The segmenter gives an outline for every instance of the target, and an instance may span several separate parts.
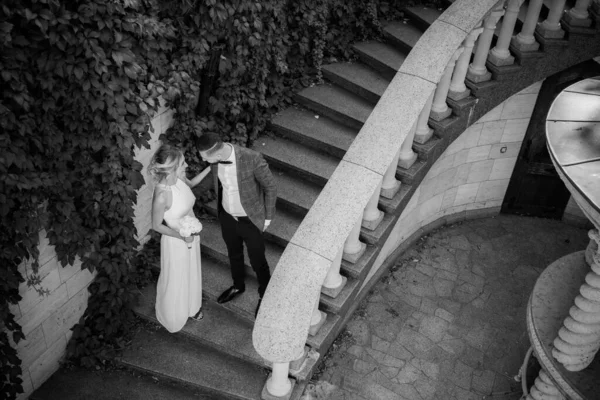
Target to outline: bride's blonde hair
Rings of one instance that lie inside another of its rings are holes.
[[[182,151],[177,147],[167,144],[162,144],[153,155],[147,168],[147,172],[152,176],[154,183],[158,183],[161,181],[178,168],[183,155]]]

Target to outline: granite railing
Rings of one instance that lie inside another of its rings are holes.
[[[401,186],[396,177],[397,166],[408,168],[416,161],[416,155],[412,149],[413,142],[425,143],[433,133],[427,124],[429,119],[442,120],[451,113],[445,98],[459,100],[470,95],[464,81],[467,77],[472,82],[482,82],[492,78],[485,63],[501,66],[512,65],[515,61],[509,50],[513,48],[521,52],[535,51],[540,47],[534,35],[555,39],[564,36],[560,23],[562,17],[575,26],[588,26],[588,10],[591,0],[581,0],[563,17],[565,0],[554,1],[545,21],[538,23],[543,0],[530,0],[525,18],[519,33],[513,36],[518,14],[524,0],[457,0],[428,28],[411,51],[282,254],[263,299],[253,332],[253,344],[258,353],[272,364],[272,373],[266,384],[265,391],[269,398],[287,398],[292,389],[292,382],[288,377],[291,362],[293,370],[306,356],[306,342],[309,334],[314,335],[325,322],[326,314],[318,310],[321,292],[335,298],[347,282],[340,274],[341,260],[356,261],[367,247],[359,239],[361,227],[374,230],[383,219],[383,214],[377,207],[380,196],[392,199]],[[497,24],[503,15],[502,24],[495,47],[490,50]],[[592,11],[600,9],[595,1]],[[476,40],[477,45],[471,61],[471,57]]]

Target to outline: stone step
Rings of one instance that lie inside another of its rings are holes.
[[[285,245],[278,244],[285,240],[287,245],[293,234],[292,228],[294,232],[302,221],[284,211],[281,219],[285,219],[290,225],[291,229],[283,230],[276,222],[280,217],[280,213],[277,213],[275,219],[272,224],[266,232],[267,240],[280,235],[273,241],[268,240],[265,242],[266,252],[266,257],[272,274],[283,252]],[[226,247],[221,235],[221,229],[217,220],[212,220],[204,219],[201,240],[202,253],[210,258],[208,262],[217,262],[225,265],[223,268],[227,269],[229,264]],[[356,264],[343,261],[341,269],[348,276],[357,278],[361,276],[365,264],[369,262],[370,254],[366,251]],[[250,266],[246,249],[244,249],[247,275],[254,277],[255,275]],[[207,205],[207,209],[214,215],[216,215],[216,203],[213,201]],[[222,290],[226,290],[227,286]]]
[[[152,330],[146,329],[137,332],[131,344],[124,352],[120,360],[121,364],[130,368],[154,375],[160,380],[164,379],[193,386],[213,393],[216,398],[232,399],[257,400],[261,398],[261,393],[267,377],[266,369],[227,355],[219,351],[191,340],[183,335],[171,334],[164,329]]]
[[[362,256],[358,259],[356,263],[352,263],[343,259],[342,264],[342,269],[346,275],[350,276],[358,280],[362,280],[368,271],[366,266],[370,266],[375,261],[374,258],[377,247],[367,244],[365,251]]]
[[[313,111],[296,107],[290,107],[278,113],[272,120],[270,128],[276,132],[291,140],[296,141],[315,149],[330,154],[335,157],[340,159],[344,156],[357,134],[358,130],[346,126],[325,116],[318,115]]]
[[[414,47],[418,40],[423,35],[423,31],[413,24],[412,24],[407,21],[389,21],[383,28],[384,35],[388,41],[398,47],[403,53],[407,54]]]
[[[283,247],[287,245],[300,224],[302,220],[302,217],[285,209],[277,208],[275,216],[271,224],[264,234],[267,241],[271,241],[276,245]],[[214,216],[217,216],[217,207],[216,200],[214,200],[207,204],[206,203],[206,208],[209,213]]]
[[[272,173],[276,182],[278,199],[278,207],[286,208],[301,215],[305,215],[314,203],[321,191],[322,187],[307,180],[299,178],[292,172],[281,170],[276,168],[272,168]]]
[[[347,90],[364,98],[375,105],[380,98],[389,84],[389,80],[386,79],[374,70],[361,63],[348,63],[336,63],[323,66],[322,69],[324,75],[329,81],[342,87]]]
[[[441,146],[442,141],[439,137],[433,136],[426,143],[422,144],[414,142],[413,145],[413,149],[418,155],[419,159],[425,160],[429,160],[433,155],[436,148],[437,147]],[[433,125],[435,121],[430,121],[430,126],[435,129],[437,125]]]
[[[401,206],[403,207],[408,201],[407,195],[409,194],[413,187],[409,184],[402,183],[398,191],[395,196],[391,199],[380,197],[379,206],[380,209],[385,212],[391,214],[395,213]]]
[[[404,185],[412,185],[416,182],[417,184],[420,183],[420,177],[424,176],[424,172],[427,166],[427,160],[417,159],[416,161],[408,170],[403,168],[398,167],[396,175],[402,183]]]
[[[387,79],[391,80],[394,76],[404,61],[407,55],[394,47],[387,44],[375,41],[369,41],[356,43],[352,46],[359,56],[361,60],[381,73]]]
[[[353,298],[354,298],[361,286],[361,282],[351,277],[348,276],[346,284],[340,293],[334,298],[330,297],[327,295],[321,294],[321,301],[320,299],[321,310],[333,314],[343,314],[349,307]]]
[[[263,136],[254,142],[253,149],[262,153],[269,163],[275,167],[299,176],[317,184],[317,185],[324,186],[339,163],[339,159],[287,139],[278,137],[267,137]]]
[[[326,84],[324,84],[303,89],[295,95],[296,101],[306,107],[315,111],[318,116],[323,115],[350,127],[359,130],[362,126],[372,111],[374,106],[366,100],[340,87]]]
[[[253,324],[230,311],[211,301],[203,301],[203,307],[204,317],[201,321],[189,320],[180,332],[191,340],[210,347],[221,352],[267,369],[271,369],[271,364],[257,353],[252,343],[252,336]],[[134,307],[134,311],[141,317],[155,324],[159,324],[155,314],[156,284],[145,287],[139,298],[138,304]],[[307,380],[315,365],[317,360],[311,359],[301,371],[292,371],[290,375],[300,381]]]
[[[245,318],[241,318],[231,311],[211,301],[204,300],[202,306],[204,317],[201,321],[189,320],[180,332],[193,340],[254,364],[269,368],[269,364],[261,357],[256,352],[252,344],[251,335],[253,324]],[[155,314],[156,284],[152,283],[143,289],[134,308],[137,315],[149,321],[159,325]]]
[[[157,379],[145,373],[138,373],[130,370],[116,369],[104,370],[100,372],[70,367],[59,369],[34,392],[29,396],[29,400],[79,400],[83,399],[104,400],[126,399],[131,400],[196,400],[200,399],[209,400],[230,399],[230,397],[218,396],[211,392],[195,387],[189,387],[171,382]]]
[[[395,219],[394,215],[390,214],[385,214],[383,220],[379,224],[375,230],[370,230],[363,228],[360,235],[361,239],[365,242],[373,245],[378,244],[383,247],[383,243],[380,243],[381,238],[388,232],[388,229],[391,229]]]
[[[433,7],[417,6],[412,7],[408,7],[404,9],[405,15],[410,19],[412,23],[423,31],[425,31],[443,12],[443,10]]]
[[[201,235],[201,249],[203,255],[207,255],[216,260],[224,264],[229,265],[227,249],[221,233],[221,228],[218,220],[214,219],[202,219],[203,229]],[[266,247],[265,254],[272,273],[283,251],[282,247],[272,242],[266,241],[265,246]],[[250,266],[249,259],[246,248],[244,248],[246,270],[247,274],[254,275],[254,272]]]
[[[202,261],[203,295],[211,301],[216,302],[218,296],[232,284],[230,271],[227,265],[224,265],[208,257],[204,257]],[[243,294],[230,301],[218,306],[234,313],[238,317],[243,318],[252,323],[254,322],[254,314],[258,300],[258,284],[254,276],[247,276],[245,283],[246,288]],[[336,328],[336,324],[340,321],[340,316],[333,314],[327,314],[327,321],[315,336],[309,336],[307,340],[307,344],[318,352],[322,353],[322,350],[327,349],[326,345],[328,340],[336,339],[329,337],[331,332]],[[320,309],[323,310],[323,305],[320,305]],[[321,299],[325,296],[321,294]]]

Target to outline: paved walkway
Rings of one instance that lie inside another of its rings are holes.
[[[586,248],[588,242],[587,231],[552,220],[502,215],[494,218],[470,221],[443,228],[423,238],[404,254],[391,271],[373,289],[348,324],[347,330],[336,342],[336,347],[328,356],[316,391],[321,395],[305,396],[312,399],[349,400],[383,400],[394,399],[421,400],[520,399],[522,385],[514,380],[529,345],[525,324],[525,307],[534,284],[541,271],[560,256]]]

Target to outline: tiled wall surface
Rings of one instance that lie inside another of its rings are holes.
[[[86,270],[81,270],[81,263],[78,259],[73,265],[62,267],[58,261],[53,246],[49,245],[44,232],[40,232],[40,253],[38,274],[41,279],[41,288],[50,292],[42,297],[33,287],[29,287],[23,282],[18,290],[23,299],[18,304],[10,307],[22,329],[26,339],[19,342],[16,347],[22,363],[24,392],[18,399],[25,399],[53,373],[57,370],[72,333],[70,329],[76,324],[85,311],[89,294],[87,288],[95,275]],[[152,188],[146,185],[140,189],[135,221],[140,241],[144,242],[150,227],[150,211],[152,195]],[[172,122],[172,112],[163,108],[152,122],[154,130],[151,149],[142,149],[137,152],[136,157],[145,167],[157,145],[157,138]],[[20,267],[20,272],[24,277],[32,275],[30,263],[23,263]]]

